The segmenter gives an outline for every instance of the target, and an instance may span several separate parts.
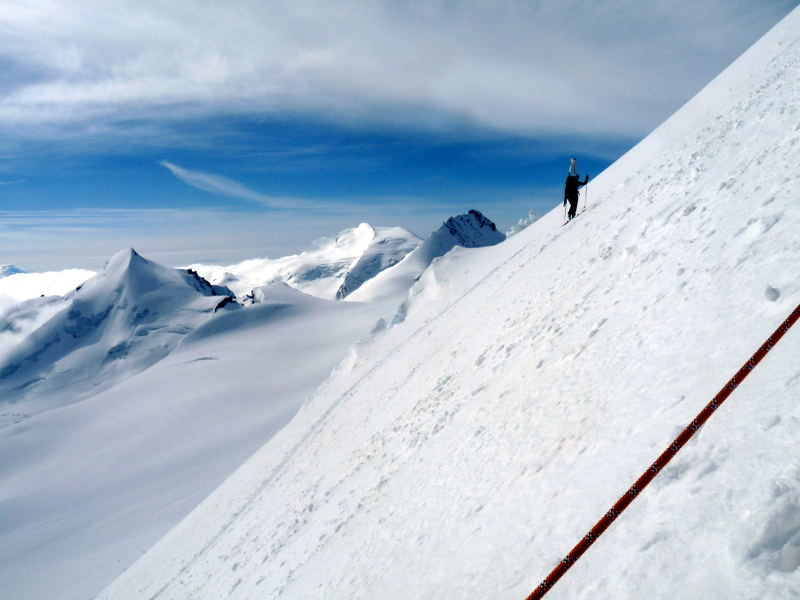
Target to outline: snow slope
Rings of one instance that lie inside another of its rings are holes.
[[[16,415],[23,422],[0,429],[0,596],[16,600],[77,600],[94,596],[172,527],[253,452],[285,424],[355,342],[367,335],[377,319],[375,306],[318,299],[279,284],[266,287],[261,305],[220,313],[184,336],[174,352],[152,367],[82,401],[31,416]],[[18,401],[9,410],[23,412],[27,403]]]
[[[63,405],[94,393],[154,364],[172,351],[182,337],[211,317],[231,292],[226,288],[211,285],[191,272],[181,271],[161,266],[144,259],[131,249],[114,254],[103,270],[65,297],[59,311],[26,337],[5,356],[0,366],[0,412],[10,404],[23,405],[27,414]],[[0,323],[0,329],[13,327],[17,311],[12,311],[5,321]]]
[[[476,210],[471,210],[467,213],[449,218],[420,245],[395,266],[378,274],[348,296],[348,300],[372,302],[401,301],[429,265],[437,258],[444,255],[457,245],[466,248],[477,248],[500,243],[505,239],[505,235],[498,231],[494,223]]]
[[[250,259],[234,265],[224,266],[197,264],[190,266],[211,282],[229,286],[240,298],[255,288],[274,281],[281,281],[305,293],[324,298],[342,298],[359,287],[363,282],[398,262],[421,243],[418,237],[401,227],[376,227],[363,223],[356,227],[344,230],[333,239],[319,240],[313,250],[276,259]]]
[[[18,303],[13,303],[4,311],[0,312],[0,364],[4,364],[8,356],[14,352],[28,335],[46,322],[65,307],[68,302],[61,296],[42,296]]]
[[[93,276],[96,272],[79,269],[69,269],[58,271],[29,273],[12,265],[0,265],[0,364],[32,332],[51,318],[64,307],[61,296],[67,294]]]
[[[795,10],[673,117],[590,184],[592,204],[577,220],[561,228],[561,206],[499,246],[449,253],[419,282],[429,290],[425,302],[412,303],[403,325],[387,329],[336,371],[295,419],[99,597],[104,599],[177,598],[524,598],[800,301],[800,171],[800,9]],[[797,451],[800,383],[800,329],[794,328],[687,447],[549,594],[552,599],[614,598],[795,599],[800,585],[800,456]]]

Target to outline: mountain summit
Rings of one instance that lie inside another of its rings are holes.
[[[421,240],[411,232],[399,227],[380,227],[362,223],[356,227],[343,230],[333,238],[323,238],[317,241],[314,248],[297,254],[275,259],[264,258],[247,260],[230,266],[198,264],[190,266],[212,282],[228,286],[240,297],[244,297],[260,286],[276,281],[281,281],[305,293],[322,298],[340,299],[345,297],[374,275],[400,261],[420,244]]]
[[[477,210],[471,209],[468,213],[449,218],[432,237],[444,237],[449,236],[458,245],[468,248],[480,247],[499,243],[505,239],[505,235],[499,232],[494,223]]]
[[[435,259],[444,255],[455,247],[476,248],[494,245],[505,240],[505,235],[499,231],[494,223],[477,210],[471,210],[466,213],[449,218],[418,247],[410,253],[398,264],[382,272],[363,284],[359,290],[349,296],[348,300],[361,301],[401,301],[414,283]]]
[[[65,307],[25,338],[0,366],[0,394],[7,397],[12,394],[17,401],[24,397],[37,399],[26,406],[33,413],[37,404],[65,404],[89,391],[93,393],[153,364],[168,354],[182,337],[210,317],[232,294],[227,288],[211,285],[195,273],[163,267],[142,257],[132,248],[115,253],[102,270],[64,298]]]
[[[375,228],[366,224],[361,224],[359,228],[369,227],[372,232],[370,240],[359,257],[349,268],[336,294],[336,299],[342,299],[356,290],[365,282],[384,270],[393,266],[399,262],[419,245],[420,241],[416,236],[410,237],[408,231],[400,227],[386,228]]]

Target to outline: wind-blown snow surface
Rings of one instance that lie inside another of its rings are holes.
[[[376,227],[363,223],[356,227],[341,231],[334,239],[321,239],[313,250],[276,259],[250,259],[234,265],[224,266],[197,264],[190,266],[211,282],[228,286],[241,298],[255,288],[274,281],[281,281],[305,293],[324,298],[342,298],[357,289],[365,281],[385,269],[399,262],[422,242],[412,233],[400,227]]]
[[[420,283],[429,289],[425,302],[411,303],[405,323],[383,332],[331,378],[295,418],[197,509],[102,594],[100,598],[523,598],[604,512],[799,302],[797,270],[800,250],[800,77],[800,10],[796,10],[672,118],[592,183],[592,205],[575,221],[561,228],[561,206],[500,246],[448,253]],[[800,460],[796,447],[800,417],[800,328],[787,335],[688,446],[552,591],[547,598],[796,598],[800,583]]]

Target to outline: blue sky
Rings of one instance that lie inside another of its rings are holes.
[[[165,264],[235,261],[256,256],[279,256],[307,247],[313,239],[365,221],[381,225],[402,225],[423,236],[452,214],[476,207],[506,229],[532,208],[543,213],[558,204],[569,155],[577,156],[580,173],[597,174],[673,112],[798,3],[779,0],[706,0],[698,3],[658,0],[648,3],[618,0],[601,3],[566,1],[365,2],[197,2],[174,7],[151,1],[21,0],[0,11],[0,260],[31,270],[70,267],[98,268],[118,248],[128,245]]]

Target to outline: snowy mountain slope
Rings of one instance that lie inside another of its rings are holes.
[[[150,368],[105,391],[77,403],[30,417],[20,424],[0,429],[0,597],[18,600],[76,600],[94,596],[166,532],[285,423],[358,339],[367,335],[377,319],[374,306],[313,298],[281,284],[266,287],[262,304],[241,310],[222,312],[184,336],[179,346],[168,356]]]
[[[28,414],[68,403],[101,390],[159,361],[175,347],[182,337],[212,316],[231,292],[225,288],[211,285],[194,273],[167,268],[148,261],[131,249],[115,253],[103,270],[65,297],[60,310],[15,346],[0,364],[0,396],[3,410],[11,403]],[[0,328],[13,328],[14,323],[7,319]]]
[[[524,598],[800,301],[797,267],[800,254],[800,110],[800,12],[798,8],[666,123],[593,182],[590,209],[567,227],[561,227],[561,206],[502,244],[469,252],[455,250],[439,261],[420,283],[429,290],[428,302],[413,304],[403,325],[386,330],[336,372],[288,425],[106,591],[99,598]],[[800,586],[800,458],[797,453],[800,329],[793,329],[669,467],[547,596],[557,598],[794,598]]]
[[[468,213],[449,218],[418,247],[395,266],[377,275],[348,296],[349,300],[356,301],[379,302],[390,300],[399,301],[403,299],[414,283],[435,259],[445,254],[455,247],[474,248],[497,244],[505,240],[505,235],[498,231],[494,223],[476,210],[470,210]]]
[[[358,289],[363,283],[403,260],[407,255],[419,246],[421,240],[406,230],[398,227],[394,228],[381,228],[375,234],[370,243],[355,263],[349,268],[336,294],[336,299],[342,299]]]
[[[376,227],[363,223],[356,227],[344,230],[333,239],[325,239],[318,242],[315,249],[277,259],[250,259],[234,265],[224,266],[197,264],[190,266],[211,282],[229,286],[240,298],[253,289],[273,281],[281,281],[305,293],[324,298],[342,298],[357,288],[366,280],[398,262],[422,242],[415,235],[400,227]]]
[[[67,302],[62,296],[44,296],[19,303],[15,303],[9,308],[0,314],[0,364],[4,364],[6,358],[29,334],[37,329],[65,307]]]

